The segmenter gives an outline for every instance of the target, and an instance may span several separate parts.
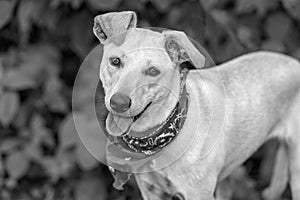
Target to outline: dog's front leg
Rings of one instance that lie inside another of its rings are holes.
[[[156,172],[143,173],[139,174],[135,174],[135,178],[142,195],[143,200],[170,200],[174,199],[195,200],[215,200],[214,193],[216,181],[212,181],[212,176],[210,176],[209,180],[204,179],[191,183],[191,180],[187,179],[187,177],[183,178],[180,182],[178,181],[174,182],[171,177],[168,178],[159,172],[155,171]],[[181,183],[176,185],[173,183]]]
[[[233,194],[233,190],[232,192],[231,187],[229,183],[227,182],[230,180],[226,179],[218,183],[216,190],[216,195],[215,193],[216,199],[217,200],[231,200]]]
[[[300,179],[299,181],[300,173],[300,136],[300,130],[297,130],[298,132],[294,134],[298,136],[297,139],[299,139],[294,141],[296,142],[291,142],[289,145],[289,150],[290,176],[290,183],[292,194],[293,199],[297,200],[300,199]],[[298,125],[300,128],[299,124]]]
[[[167,199],[165,200],[171,199],[171,194],[169,193],[173,193],[169,190],[171,189],[169,183],[161,176],[157,176],[157,172],[149,172],[147,173],[139,173],[134,175],[136,181],[142,196],[143,200],[158,200]]]
[[[299,180],[300,174],[300,113],[300,93],[299,93],[297,98],[295,101],[294,105],[291,109],[291,113],[287,120],[286,129],[287,131],[285,135],[287,139],[288,148],[290,171],[290,183],[292,195],[293,199],[296,200],[300,199],[300,178]]]

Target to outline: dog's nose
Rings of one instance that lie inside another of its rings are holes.
[[[117,93],[113,95],[110,100],[110,105],[112,109],[116,112],[121,113],[126,111],[130,108],[131,104],[131,99],[126,95],[119,93]]]

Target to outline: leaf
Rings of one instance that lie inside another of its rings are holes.
[[[4,0],[0,1],[0,29],[4,27],[9,21],[11,18],[16,1],[14,0]]]
[[[99,161],[94,158],[91,154],[91,153],[87,151],[87,150],[82,143],[78,143],[78,146],[76,150],[77,160],[79,165],[83,170],[87,171],[92,169],[98,165],[99,165]]]
[[[78,71],[77,75],[73,89],[72,100],[73,100],[72,105],[73,110],[82,110],[88,105],[94,105],[95,93],[96,88],[99,80],[99,65],[102,58],[103,50],[102,46],[98,45],[88,55],[80,67],[79,71]]]
[[[37,147],[38,149],[41,144],[42,144],[46,145],[51,148],[55,148],[55,143],[52,131],[48,128],[45,125],[45,121],[43,117],[38,114],[34,114],[31,119],[30,126],[31,136],[33,137],[31,140],[32,144],[33,142]],[[36,154],[32,155],[35,157]]]
[[[162,12],[166,12],[170,7],[173,2],[175,1],[173,0],[151,0],[157,9]]]
[[[3,87],[0,81],[0,99],[1,97],[4,92]]]
[[[251,31],[254,30],[250,28],[245,26],[241,26],[237,28],[237,34],[239,41],[249,49],[254,49],[256,44],[256,42],[254,40],[254,33]]]
[[[20,105],[19,98],[18,94],[14,92],[5,92],[0,98],[0,122],[4,125],[8,125],[13,119],[17,113],[18,110]]]
[[[54,77],[49,77],[45,85],[43,100],[52,112],[65,113],[68,111],[68,105],[65,97],[63,96],[62,85],[61,79],[60,79],[56,76],[52,76]]]
[[[15,179],[17,179],[23,176],[27,171],[29,167],[30,163],[30,162],[27,157],[22,151],[18,151],[9,155],[6,162],[6,169],[11,177]]]
[[[71,147],[69,146],[75,145],[79,142],[76,128],[74,122],[73,115],[71,114],[69,114],[64,120],[61,125],[59,129],[59,138],[60,146],[64,148]]]
[[[84,10],[74,15],[75,16],[70,19],[70,34],[72,42],[73,47],[74,49],[80,57],[84,58],[91,49],[91,44],[94,38],[94,36],[91,30],[92,30],[93,23],[93,17],[88,11]],[[82,38],[86,38],[83,41]],[[89,22],[91,23],[86,23]]]
[[[22,142],[18,139],[9,139],[11,138],[3,140],[0,144],[0,152],[9,152],[17,148],[21,143]]]
[[[220,10],[215,9],[211,11],[211,14],[213,18],[223,26],[225,27],[230,25],[231,23],[232,25],[233,19],[229,14],[228,12],[221,10]]]
[[[53,8],[46,7],[48,8],[45,9],[44,7],[43,12],[41,12],[39,17],[35,19],[36,24],[40,27],[44,27],[50,30],[51,31],[56,31],[57,29],[58,20],[59,21],[61,16],[59,12]]]
[[[58,76],[58,60],[59,58],[57,49],[50,45],[36,45],[32,46],[29,46],[22,51],[19,52],[20,58],[20,62],[18,68],[21,72],[20,73],[24,76],[33,80],[37,85],[38,86],[45,83],[47,80],[51,78],[51,76]]]
[[[69,4],[71,5],[73,9],[78,9],[82,3],[84,1],[82,0],[51,0],[50,4],[52,8],[53,7],[56,8],[60,6],[62,5],[60,4]]]
[[[123,1],[122,4],[123,9],[126,10],[142,11],[144,7],[144,2],[140,0],[131,0],[129,1]],[[140,23],[141,27],[145,27],[146,26],[142,26],[140,22],[139,25]]]
[[[32,78],[33,77],[28,76],[25,71],[21,69],[16,69],[18,70],[11,70],[7,72],[6,73],[4,77],[3,84],[9,88],[11,89],[18,90],[30,89],[35,88],[37,84]]]
[[[100,0],[102,1],[96,0],[87,0],[87,1],[91,6],[93,8],[97,10],[109,10],[116,9],[118,5],[121,1],[122,0]]]
[[[107,192],[105,183],[97,176],[88,175],[80,179],[82,180],[78,181],[76,186],[75,193],[76,200],[102,200],[107,199]]]
[[[96,111],[92,110],[92,111],[88,111],[77,113],[74,116],[75,121],[78,134],[81,141],[78,145],[76,153],[77,159],[79,164],[83,169],[88,170],[92,168],[98,164],[98,160],[105,164],[106,160],[106,145],[107,139],[103,132],[95,115],[97,113],[90,113]]]
[[[292,54],[292,56],[293,56],[299,60],[300,62],[300,48],[296,49]]]
[[[279,2],[279,0],[241,0],[237,0],[236,3],[237,3],[236,7],[236,11],[239,13],[248,13],[253,11],[257,11],[260,16],[261,16],[265,15],[267,11],[272,9],[276,8]]]
[[[260,47],[264,50],[272,51],[281,52],[281,53],[285,52],[286,48],[285,47],[282,43],[275,40],[268,40],[262,43],[262,47]]]
[[[63,94],[56,92],[58,93],[52,93],[52,96],[47,96],[50,97],[45,99],[47,105],[51,111],[59,113],[66,113],[68,110],[68,106],[66,100],[62,95]]]
[[[205,9],[205,10],[209,10],[217,6],[220,1],[221,0],[211,0],[209,1],[205,0],[201,0],[201,3]]]
[[[0,57],[0,98],[2,96],[3,92],[3,69],[2,60]]]
[[[282,0],[284,8],[288,11],[291,16],[292,16],[296,19],[300,21],[300,1],[298,0]]]
[[[30,29],[31,31],[31,26],[34,21],[39,18],[40,14],[42,13],[42,9],[46,1],[32,0],[24,0],[26,1],[21,1],[20,5],[18,7],[17,13],[18,27],[22,34],[20,39],[21,39],[22,42],[26,42],[28,38],[27,39]]]
[[[1,56],[0,58],[0,84],[2,82],[3,74],[3,62]]]
[[[168,16],[167,20],[169,25],[171,26],[175,29],[179,29],[183,31],[190,37],[201,43],[204,41],[204,31],[207,27],[205,25],[206,13],[205,13],[201,3],[198,2],[200,1],[184,1],[184,2],[178,5],[173,5],[169,12],[168,10]],[[165,26],[164,24],[161,25]]]
[[[74,154],[73,154],[70,152],[62,150],[59,150],[54,158],[46,158],[42,160],[41,161],[47,172],[50,176],[52,180],[52,181],[56,182],[59,178],[63,177],[67,177],[70,173],[74,166]]]
[[[26,156],[32,160],[36,161],[40,161],[43,157],[42,156],[43,153],[41,147],[40,149],[40,144],[38,140],[39,139],[34,136],[35,138],[31,139],[33,140],[31,141],[26,145],[24,149],[24,154],[25,152]]]
[[[89,112],[85,113],[81,112],[79,113],[75,113],[74,117],[78,134],[81,141],[78,144],[76,151],[76,155],[78,163],[83,170],[89,170],[93,168],[100,163],[97,161],[105,162],[106,158],[106,143],[107,139],[100,127],[97,119],[89,116],[90,114]],[[90,111],[93,112],[95,111]]]
[[[275,14],[268,15],[268,17],[266,21],[265,28],[266,33],[271,40],[276,40],[282,42],[283,42],[290,32],[292,27],[292,23],[289,17],[285,14],[280,12],[276,12]],[[278,28],[278,25],[280,25],[280,28]]]
[[[46,119],[42,118],[42,116],[38,114],[36,114],[32,116],[30,123],[30,128],[33,130],[39,129],[45,127],[45,120]]]

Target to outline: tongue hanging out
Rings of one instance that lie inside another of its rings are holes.
[[[123,117],[122,117],[109,113],[106,123],[107,125],[107,129],[110,134],[114,136],[120,136],[128,130],[130,126],[133,122],[133,118]]]
[[[141,117],[151,104],[151,101],[143,110],[142,112],[141,112],[137,115],[133,117],[122,117],[109,113],[106,123],[107,125],[107,129],[110,134],[114,136],[120,136],[127,131],[128,131],[132,124]]]

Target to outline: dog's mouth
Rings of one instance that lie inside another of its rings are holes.
[[[115,116],[112,112],[108,117],[107,122],[107,129],[110,134],[115,136],[119,136],[128,132],[132,126],[137,120],[141,118],[144,113],[145,113],[152,103],[152,101],[145,106],[143,110],[134,116],[128,117],[124,117],[116,115]]]
[[[133,122],[134,122],[141,117],[141,116],[149,107],[152,103],[153,102],[149,102],[141,112],[133,117]]]

